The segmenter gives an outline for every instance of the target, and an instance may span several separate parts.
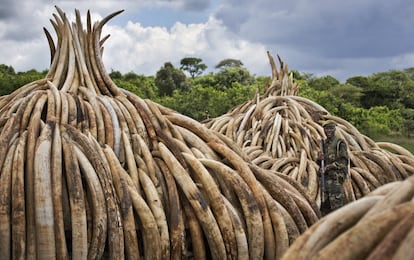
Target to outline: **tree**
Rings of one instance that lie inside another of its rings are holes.
[[[110,78],[113,79],[121,79],[122,77],[122,76],[121,72],[112,70],[111,71],[109,74]]]
[[[234,59],[225,59],[221,61],[214,67],[217,69],[225,69],[231,67],[239,67],[243,66],[243,64],[240,60]]]
[[[406,108],[407,109],[402,109],[401,112],[402,117],[405,119],[403,126],[403,128],[402,133],[408,137],[409,138],[413,136],[414,136],[414,109]]]
[[[207,64],[206,66],[203,62],[202,64],[202,59],[193,57],[189,57],[181,59],[180,64],[181,64],[180,69],[186,71],[190,74],[191,78],[195,78],[195,76],[201,75],[207,68]]]
[[[121,88],[125,89],[143,98],[147,98],[151,99],[158,96],[158,89],[155,85],[155,80],[154,76],[150,76],[138,75],[133,72],[129,72],[123,75],[121,73],[119,76],[118,72],[115,72],[114,76],[116,77],[112,78],[112,72],[111,77],[117,86]]]
[[[158,102],[164,106],[172,108],[180,113],[200,121],[210,117],[216,117],[225,114],[228,110],[252,98],[255,92],[255,89],[248,86],[244,86],[236,83],[234,87],[224,91],[220,91],[210,86],[194,85],[187,93],[180,90],[175,91],[172,96],[166,96],[159,98]]]
[[[406,104],[412,104],[414,100],[412,95],[414,83],[406,72],[400,71],[392,70],[387,72],[382,72],[374,74],[368,77],[368,83],[363,87],[364,94],[361,100],[361,104],[366,108],[377,106],[386,106],[392,109],[401,108],[402,106],[406,106]]]
[[[313,78],[309,80],[309,86],[314,89],[317,90],[321,91],[323,90],[327,90],[331,88],[336,86],[336,85],[340,84],[340,82],[332,76],[328,75],[329,76],[326,76],[318,78]]]
[[[130,81],[134,81],[142,77],[143,76],[140,76],[133,72],[129,72],[123,75],[124,80]]]
[[[13,67],[12,66],[8,66],[4,64],[0,64],[0,73],[1,75],[6,74],[11,75],[15,75],[15,71]]]
[[[369,83],[369,81],[368,77],[360,76],[353,76],[355,77],[348,78],[346,81],[347,84],[350,84],[354,86],[362,88],[366,87]]]
[[[159,71],[156,73],[155,84],[158,87],[160,96],[165,96],[163,95],[171,96],[176,89],[184,88],[185,86],[186,75],[180,70],[174,67],[170,62],[166,62],[163,67],[161,67]]]
[[[296,70],[291,70],[288,72],[292,74],[294,79],[297,81],[307,81],[313,78],[314,77],[313,74],[309,73],[302,73]]]
[[[360,99],[363,94],[362,92],[362,88],[360,87],[355,86],[351,84],[348,84],[344,83],[346,84],[341,84],[337,85],[327,91],[331,94],[331,95],[338,98],[344,102],[352,104],[353,106],[357,106],[360,107]]]
[[[239,67],[230,67],[223,70],[222,70],[215,75],[216,80],[216,84],[215,88],[219,90],[225,90],[231,88],[232,88],[234,83],[239,83],[243,85],[250,85],[254,83],[254,77],[252,77],[247,69]]]
[[[15,73],[13,67],[4,65],[0,65],[0,95],[4,95],[9,94],[15,90],[23,86],[28,83],[35,81],[39,79],[44,78],[48,71],[39,72],[33,69],[25,72],[21,72]]]
[[[392,110],[385,106],[375,106],[377,107],[372,107],[364,111],[362,118],[364,119],[364,123],[360,125],[360,130],[369,136],[380,136],[389,135],[392,130],[401,131],[402,126],[405,120],[401,117],[400,110]]]
[[[411,67],[403,70],[405,71],[403,72],[407,73],[408,76],[413,80],[414,80],[414,67]]]

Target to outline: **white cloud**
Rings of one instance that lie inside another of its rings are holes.
[[[49,68],[50,62],[50,53],[45,39],[35,39],[25,42],[19,42],[12,40],[1,40],[0,57],[1,57],[0,62],[2,64],[11,65],[17,71],[26,71],[31,69],[35,69],[39,71]]]
[[[178,67],[181,59],[188,56],[201,58],[206,65],[211,69],[220,61],[227,58],[231,58],[240,59],[246,65],[250,65],[257,68],[263,67],[267,62],[266,51],[263,45],[251,43],[238,38],[230,33],[228,33],[221,23],[213,18],[210,18],[206,23],[192,24],[187,25],[180,23],[175,23],[171,29],[160,27],[143,27],[141,24],[129,22],[125,28],[121,28],[116,26],[108,26],[107,32],[111,34],[111,38],[107,40],[103,57],[104,62],[109,70],[111,69],[118,70],[124,73],[129,71],[133,71],[139,74],[145,74],[154,75],[163,66],[165,62],[170,62]]]
[[[112,36],[105,42],[103,58],[106,68],[126,72],[133,71],[141,74],[152,75],[167,62],[172,62],[175,66],[179,66],[179,61],[186,56],[200,57],[211,71],[219,61],[228,58],[240,59],[251,73],[258,75],[270,75],[270,69],[266,53],[268,49],[275,57],[278,53],[291,69],[318,75],[331,75],[342,81],[354,75],[368,75],[374,72],[412,67],[414,48],[412,37],[414,33],[414,5],[408,0],[368,0],[364,1],[356,0],[343,1],[337,0],[294,0],[290,1],[274,0],[208,0],[129,0],[81,1],[69,0],[54,2],[47,0],[7,1],[0,9],[0,64],[12,65],[17,72],[34,68],[39,70],[48,69],[50,56],[46,39],[41,28],[45,27],[55,34],[49,20],[56,11],[53,4],[58,4],[71,20],[74,20],[75,9],[79,9],[84,21],[87,10],[91,11],[93,22],[113,12],[122,9],[126,10],[108,22],[103,29],[104,34],[108,33]]]

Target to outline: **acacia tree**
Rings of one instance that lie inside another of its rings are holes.
[[[203,62],[202,64],[202,59],[193,57],[188,57],[181,59],[180,64],[181,64],[180,69],[186,71],[190,74],[191,78],[195,78],[195,76],[201,75],[207,68],[207,64],[206,66]]]
[[[239,67],[243,66],[243,64],[240,60],[234,59],[232,59],[228,58],[230,59],[225,59],[219,62],[215,67],[217,69],[225,69],[231,67]]]

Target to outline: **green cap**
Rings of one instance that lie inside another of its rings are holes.
[[[324,127],[332,126],[336,126],[337,125],[335,121],[331,120],[329,120],[325,121],[322,125]]]

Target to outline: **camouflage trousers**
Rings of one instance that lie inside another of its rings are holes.
[[[323,216],[341,207],[345,204],[345,197],[343,185],[344,178],[343,178],[342,174],[335,173],[331,173],[325,177],[325,194],[324,192],[325,201],[321,205],[321,212]]]

